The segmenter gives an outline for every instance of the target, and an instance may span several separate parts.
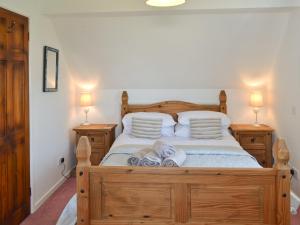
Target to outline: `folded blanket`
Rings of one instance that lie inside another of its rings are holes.
[[[151,151],[153,150],[150,148],[145,148],[141,150],[130,155],[130,157],[129,157],[127,162],[129,166],[139,166],[141,161],[144,157],[145,155]]]
[[[156,141],[153,146],[153,149],[154,151],[157,155],[159,157],[163,159],[164,159],[171,156],[175,154],[176,150],[174,146],[161,141]]]
[[[139,165],[141,166],[150,167],[157,167],[161,166],[162,160],[154,151],[151,151],[147,153],[141,161]]]
[[[175,154],[163,160],[165,161],[162,162],[162,166],[167,167],[178,167],[182,166],[184,162],[186,159],[186,155],[185,151],[179,149],[177,150],[176,150]]]

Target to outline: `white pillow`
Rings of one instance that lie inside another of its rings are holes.
[[[175,126],[171,126],[167,127],[163,127],[161,130],[161,135],[167,137],[171,137],[175,136]]]
[[[162,128],[161,132],[162,136],[174,136],[174,126],[176,123],[171,115],[163,113],[151,112],[138,112],[136,113],[129,113],[124,116],[122,120],[123,126],[124,128],[123,133],[126,134],[131,134],[132,130],[132,119],[133,117],[153,119],[162,119]]]
[[[229,128],[229,127],[231,123],[230,118],[225,114],[220,112],[208,111],[188,111],[184,112],[177,113],[178,115],[178,122],[182,125],[190,125],[190,120],[191,118],[196,119],[220,118],[221,119],[222,127],[225,128]]]
[[[190,134],[190,127],[188,125],[184,125],[178,124],[175,126],[175,136],[182,137],[190,138],[188,137],[192,136]]]
[[[135,137],[140,138],[157,139],[161,137],[162,121],[162,119],[160,119],[154,118],[156,119],[143,118],[133,117],[132,120],[132,135]]]
[[[211,119],[212,118],[206,119],[196,119],[192,118],[191,120],[190,118],[190,133],[192,138],[199,139],[222,139],[223,136],[222,131],[221,118],[217,118]]]
[[[191,137],[190,129],[191,130],[189,125],[185,125],[177,124],[175,127],[175,136],[189,138]],[[231,135],[228,129],[223,128],[222,130],[223,136],[223,137],[226,136]]]
[[[171,126],[167,127],[162,127],[161,132],[161,136],[170,137],[176,136],[175,135],[175,126]],[[123,133],[126,134],[131,134],[132,132],[132,125],[124,127]]]

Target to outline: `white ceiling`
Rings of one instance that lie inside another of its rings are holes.
[[[263,9],[270,8],[293,7],[300,7],[300,0],[187,0],[186,4],[181,6],[164,9],[160,9],[151,7],[146,5],[144,0],[75,0],[52,0],[50,1],[45,1],[44,13],[49,15],[58,14],[81,13],[97,13],[120,12],[142,12],[149,11],[147,12],[160,11],[183,11],[204,10],[227,9]]]

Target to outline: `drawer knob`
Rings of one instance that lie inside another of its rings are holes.
[[[255,142],[255,138],[253,136],[251,139],[251,143],[254,143]]]
[[[91,141],[94,142],[94,138],[92,136]]]

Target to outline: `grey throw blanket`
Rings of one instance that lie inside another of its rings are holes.
[[[176,150],[174,146],[161,141],[156,141],[153,146],[153,149],[154,151],[157,155],[158,156],[162,159],[164,159],[171,156],[175,154]]]
[[[183,150],[177,149],[174,155],[171,156],[167,158],[166,157],[162,163],[162,166],[167,167],[178,167],[182,166],[186,159],[186,154]]]
[[[139,166],[142,160],[146,154],[152,151],[154,151],[150,148],[145,148],[141,150],[130,155],[130,156],[127,161],[129,166]]]
[[[149,151],[151,152],[147,153],[141,161],[140,164],[140,166],[151,167],[157,167],[161,166],[162,160],[154,151]]]

